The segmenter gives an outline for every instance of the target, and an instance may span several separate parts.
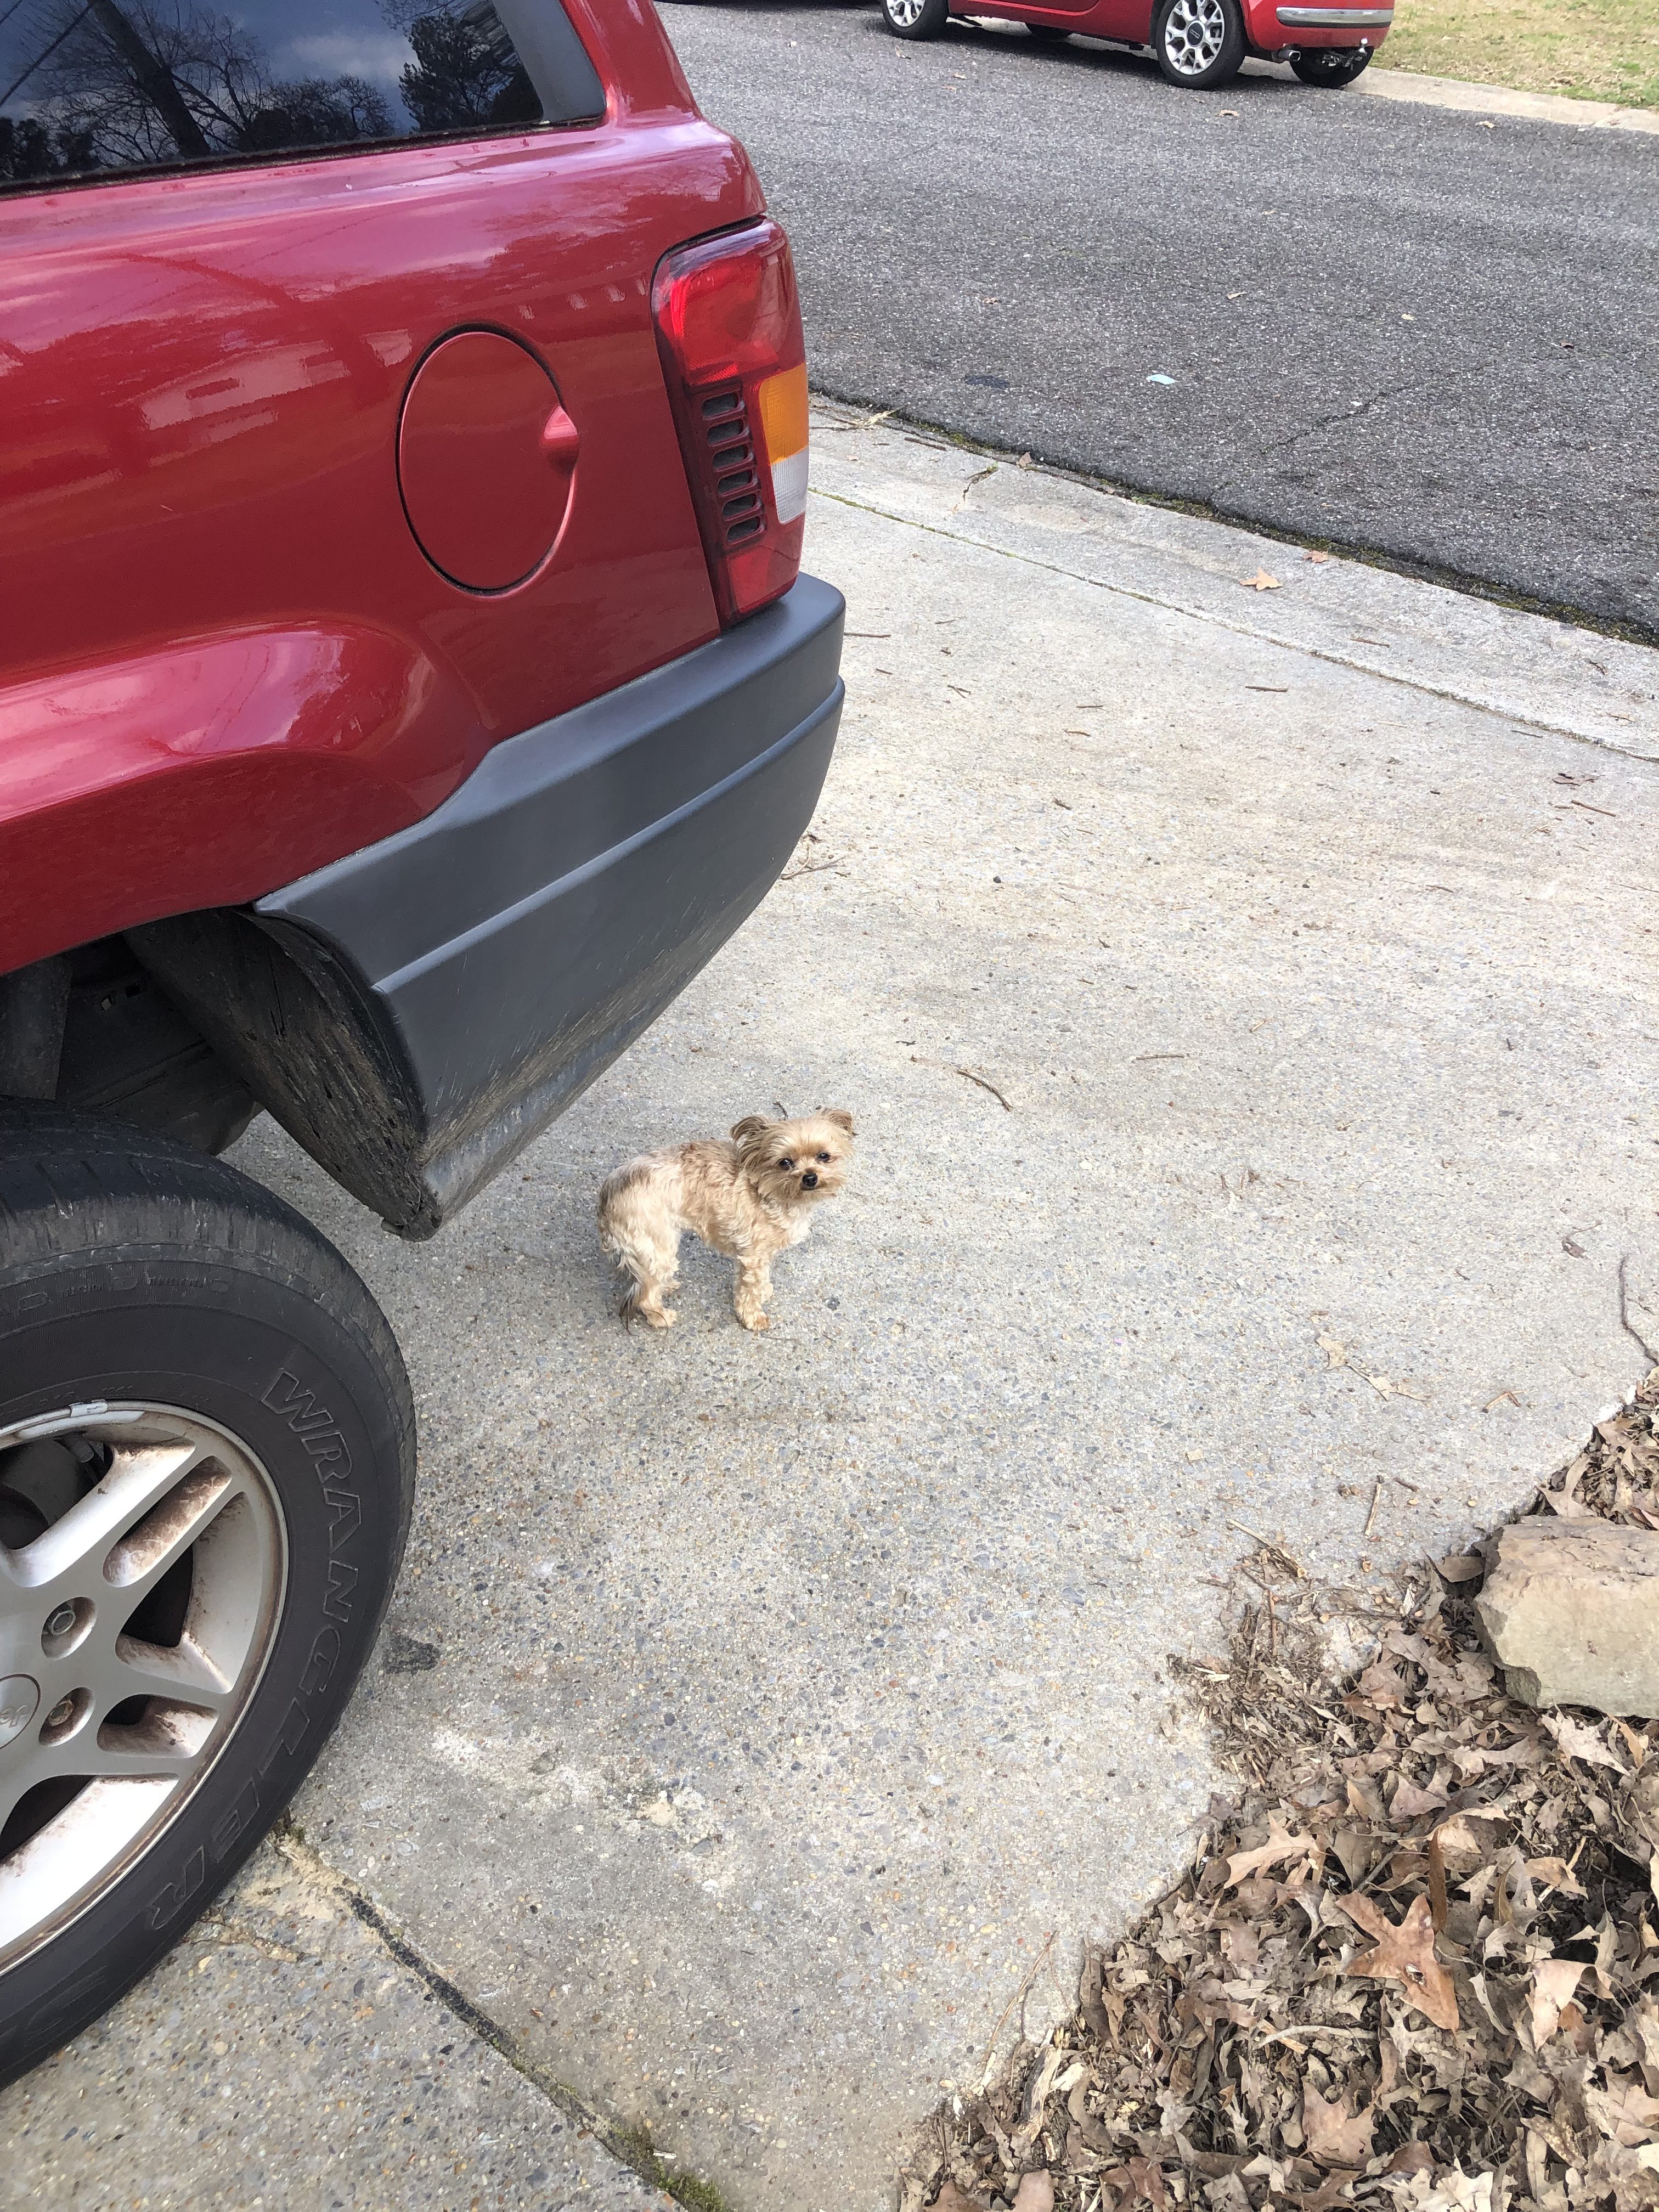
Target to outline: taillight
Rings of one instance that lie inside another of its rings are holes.
[[[659,344],[717,603],[726,623],[752,612],[787,591],[798,574],[802,550],[808,461],[807,390],[804,338],[792,257],[784,231],[769,220],[680,248],[665,257],[653,278],[653,305]]]

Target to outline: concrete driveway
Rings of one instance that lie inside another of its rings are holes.
[[[1298,552],[831,412],[817,420],[809,559],[848,593],[848,717],[823,806],[791,877],[658,1027],[436,1245],[397,1245],[264,1123],[239,1157],[334,1234],[386,1305],[406,1349],[422,1407],[423,1488],[384,1652],[300,1804],[301,1858],[266,1852],[227,1913],[95,2032],[0,2102],[0,2187],[70,2203],[502,2204],[652,2201],[545,2091],[558,2081],[629,2122],[744,2212],[882,2206],[906,2132],[945,2087],[974,2081],[1021,1984],[1031,2023],[1065,1999],[1085,1934],[1109,1931],[1175,1872],[1215,1777],[1164,1668],[1217,1636],[1218,1576],[1263,1531],[1321,1573],[1363,1581],[1512,1507],[1647,1364],[1620,1320],[1615,1272],[1659,1286],[1654,1085],[1659,656],[1363,568]],[[592,1227],[599,1178],[629,1152],[773,1103],[851,1107],[861,1139],[854,1186],[780,1268],[771,1336],[737,1329],[723,1264],[691,1255],[672,1335],[625,1334]],[[314,2076],[325,2059],[347,2075],[325,2173]],[[263,2194],[224,2179],[255,2127]],[[390,1956],[343,1881],[405,1940]],[[152,2094],[163,2117],[112,2139]]]

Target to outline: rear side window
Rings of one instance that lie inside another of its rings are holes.
[[[597,119],[605,110],[603,87],[558,0],[233,0],[223,8],[204,0],[0,0],[0,192],[187,166],[221,165],[404,141],[480,135]]]

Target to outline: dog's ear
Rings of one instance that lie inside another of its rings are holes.
[[[823,1118],[842,1128],[850,1137],[856,1134],[852,1115],[845,1109],[820,1108],[819,1112]]]
[[[766,1133],[770,1125],[763,1116],[751,1115],[743,1118],[730,1129],[730,1137],[741,1149],[748,1147]]]

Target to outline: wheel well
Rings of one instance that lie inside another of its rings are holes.
[[[258,1109],[255,1100],[154,981],[121,937],[108,937],[0,976],[0,1096],[49,1102],[174,1138],[201,1152],[217,1153],[236,1139]]]
[[[0,976],[0,1096],[48,1101],[173,1137],[200,1151],[217,1153],[239,1137],[262,1106],[337,1180],[404,1236],[427,1236],[435,1224],[416,1164],[425,1128],[416,1095],[398,1040],[366,991],[319,943],[295,926],[223,908],[169,919],[99,940]]]

